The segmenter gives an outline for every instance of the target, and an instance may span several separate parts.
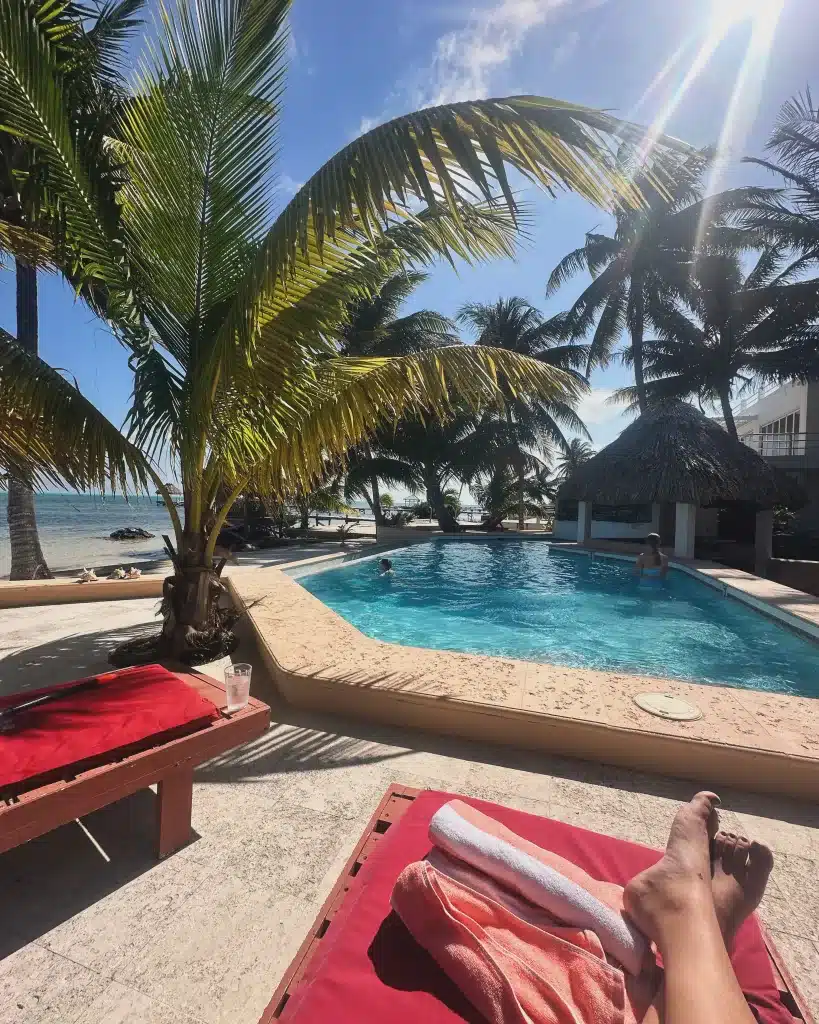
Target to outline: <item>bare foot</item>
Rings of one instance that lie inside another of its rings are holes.
[[[659,862],[636,876],[629,882],[624,891],[625,910],[644,934],[659,944],[665,928],[682,914],[692,911],[712,912],[710,840],[717,834],[718,824],[716,808],[720,798],[708,791],[699,793],[678,811],[672,824],[665,854]]]
[[[714,837],[712,869],[712,891],[717,917],[726,945],[730,949],[734,937],[741,924],[757,907],[762,899],[773,864],[773,855],[768,847],[732,833],[720,831]]]

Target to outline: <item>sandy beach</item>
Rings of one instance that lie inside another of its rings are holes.
[[[162,534],[170,533],[171,523],[165,507],[157,505],[155,499],[145,496],[125,501],[121,496],[105,497],[64,493],[43,493],[36,496],[36,509],[41,545],[50,570],[56,575],[74,575],[84,567],[92,568],[100,574],[107,574],[119,565],[126,569],[133,565],[145,572],[166,572],[171,565],[164,551]],[[0,579],[7,578],[10,571],[10,554],[5,493],[0,491]],[[110,540],[110,533],[124,527],[140,527],[155,535],[151,539],[120,541]],[[338,524],[316,528],[313,522],[310,531],[328,535],[328,539],[336,539]],[[375,537],[373,523],[361,523],[355,533]],[[284,548],[247,553],[260,556],[264,564],[271,559],[264,557]]]

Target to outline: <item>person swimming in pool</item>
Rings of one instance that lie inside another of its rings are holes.
[[[394,574],[393,565],[391,560],[387,558],[382,558],[379,563],[379,574],[381,575]]]
[[[660,551],[661,538],[657,533],[651,533],[646,539],[648,550],[640,553],[635,565],[635,574],[642,579],[664,579],[668,572],[668,557]]]

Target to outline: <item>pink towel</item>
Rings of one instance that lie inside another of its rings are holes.
[[[605,952],[616,959],[631,975],[638,976],[648,962],[649,948],[647,941],[622,911],[622,887],[594,879],[576,865],[521,838],[501,824],[459,800],[453,800],[441,807],[431,819],[429,830],[430,839],[436,847],[517,893],[565,925],[595,932]]]
[[[418,943],[426,949],[490,1024],[635,1024],[637,1018],[627,995],[623,972],[606,962],[600,941],[592,931],[555,926],[538,926],[510,911],[506,906],[448,876],[425,860],[408,865],[399,876],[392,894],[392,905]],[[546,917],[543,911],[532,908],[532,913]]]

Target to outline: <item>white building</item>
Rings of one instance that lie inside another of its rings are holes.
[[[779,386],[768,386],[745,398],[734,411],[738,435],[742,441],[757,451],[772,464],[796,477],[809,496],[809,504],[798,515],[798,527],[810,530],[819,530],[819,381],[806,384],[787,384]]]

